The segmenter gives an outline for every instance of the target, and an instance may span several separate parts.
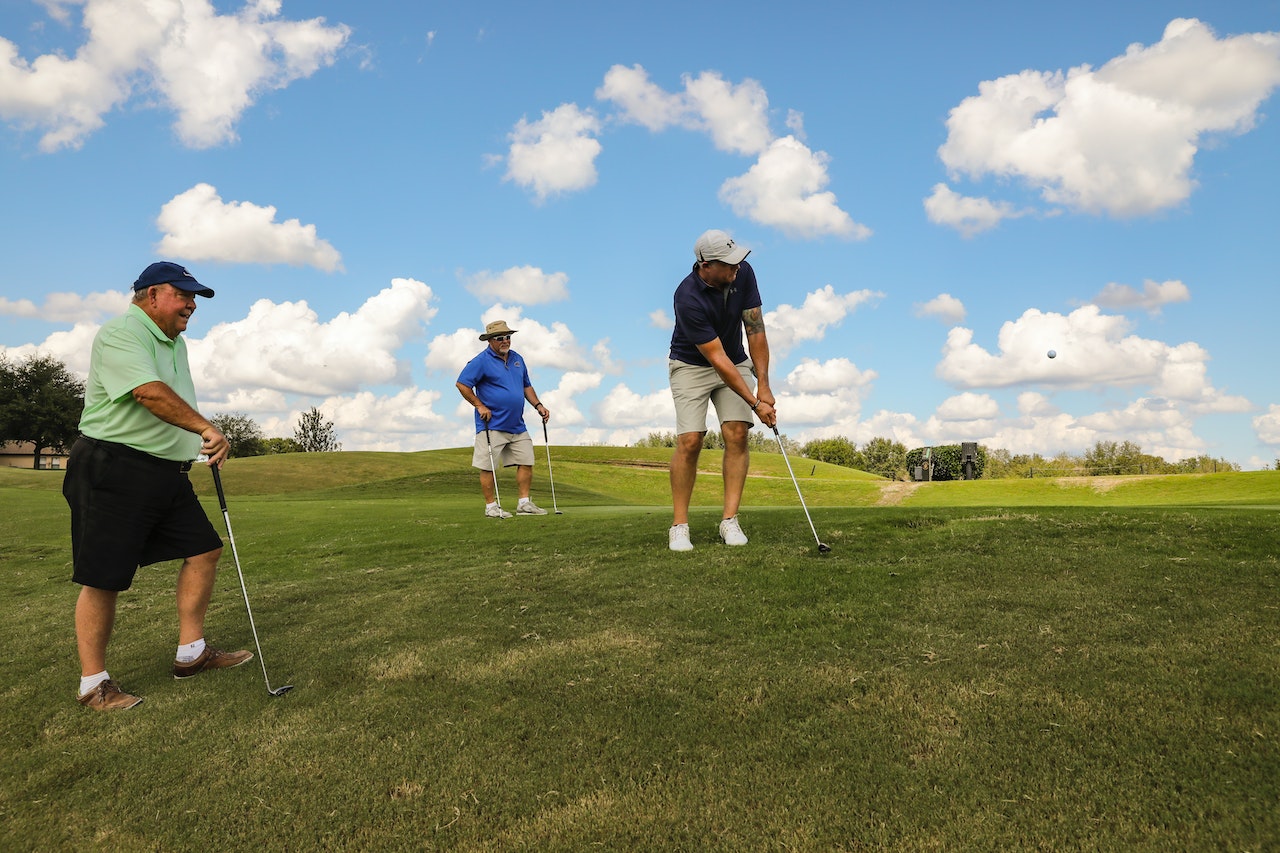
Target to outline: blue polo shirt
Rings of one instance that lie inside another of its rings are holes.
[[[711,366],[696,347],[719,338],[726,353],[735,365],[748,359],[743,343],[742,316],[745,311],[762,306],[755,274],[750,264],[743,261],[734,282],[724,291],[710,287],[697,276],[696,267],[680,284],[674,293],[674,308],[675,324],[671,340],[670,359],[701,366]]]
[[[479,416],[478,409],[475,415],[476,433],[482,432],[487,427],[492,430],[514,433],[523,433],[528,431],[522,416],[526,402],[523,390],[532,384],[523,358],[513,349],[509,350],[506,362],[489,347],[486,348],[466,364],[456,382],[473,389],[478,398],[492,411],[492,419],[487,423]]]

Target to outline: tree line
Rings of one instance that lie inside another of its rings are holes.
[[[0,442],[32,442],[36,469],[43,452],[66,453],[79,435],[78,425],[84,402],[84,385],[59,359],[37,354],[15,364],[0,352]],[[1171,463],[1131,442],[1100,441],[1080,455],[1061,453],[1048,458],[1039,454],[1019,454],[978,444],[973,464],[975,476],[991,479],[1006,478],[1186,473],[1209,473],[1240,470],[1239,464],[1203,455]],[[763,429],[748,432],[748,449],[754,452],[779,452],[779,441],[789,454],[865,471],[890,479],[907,480],[928,456],[931,480],[962,479],[963,473],[962,445],[946,445],[908,450],[902,443],[883,437],[873,438],[860,448],[846,437],[818,439],[801,444],[782,434],[773,437]],[[342,450],[335,436],[335,424],[313,407],[299,416],[292,437],[267,437],[251,417],[234,411],[209,418],[228,438],[233,458],[292,452],[330,452]],[[675,447],[675,434],[652,432],[633,447]],[[702,440],[704,449],[724,449],[723,436],[711,429]],[[1273,466],[1280,471],[1280,457]]]
[[[0,442],[33,443],[33,467],[38,469],[41,457],[47,452],[65,454],[80,435],[78,426],[84,405],[84,384],[59,360],[51,356],[36,354],[16,363],[0,352]],[[341,447],[334,434],[334,424],[313,407],[299,417],[292,437],[265,437],[260,427],[249,416],[233,412],[214,416],[209,419],[228,439],[233,457],[255,456],[273,453],[339,451]]]

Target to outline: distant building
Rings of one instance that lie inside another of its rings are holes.
[[[35,449],[33,442],[0,442],[0,467],[25,468],[32,469]],[[67,458],[67,453],[55,453],[46,448],[41,453],[39,467],[44,470],[59,469],[65,469]]]

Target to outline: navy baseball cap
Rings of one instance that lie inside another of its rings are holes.
[[[169,262],[156,262],[148,266],[133,284],[133,289],[137,291],[153,286],[168,283],[184,291],[190,292],[207,297],[212,297],[216,294],[212,289],[202,284],[182,266]]]

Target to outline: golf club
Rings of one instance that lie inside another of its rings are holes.
[[[563,514],[558,508],[556,501],[554,485],[554,479],[552,471],[552,465],[546,421],[543,421],[544,438],[544,442],[546,449],[548,469],[553,503],[554,514],[558,515]]]
[[[234,559],[258,656],[262,669],[267,691],[271,696],[280,696],[293,689],[293,685],[284,685],[274,689],[271,687],[250,605],[244,578],[239,559],[219,470],[218,465],[210,465],[219,501]]]
[[[797,481],[789,462],[783,441],[775,424],[772,428],[777,440],[785,462],[792,479],[806,516],[818,546],[819,553],[829,553],[832,548],[822,542],[818,536]]]
[[[486,440],[491,466],[491,473],[493,477],[493,482],[496,502],[498,506],[500,517],[502,510],[498,485],[498,477],[492,451],[489,428],[486,425],[485,430]]]

